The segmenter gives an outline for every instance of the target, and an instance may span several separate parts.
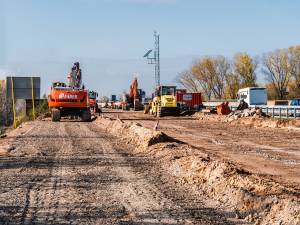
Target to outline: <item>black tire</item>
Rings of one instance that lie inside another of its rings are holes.
[[[90,110],[84,110],[82,113],[82,121],[86,122],[90,122],[91,120],[91,114]]]
[[[138,100],[134,100],[134,102],[133,107],[134,111],[138,111],[139,109],[139,101]]]
[[[162,110],[160,106],[158,106],[156,116],[158,117],[162,117]]]
[[[51,117],[53,122],[59,122],[61,118],[60,111],[61,110],[56,109],[52,109],[51,112]]]

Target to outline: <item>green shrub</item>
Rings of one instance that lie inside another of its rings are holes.
[[[48,104],[47,99],[42,99],[40,103],[35,109],[35,118],[36,118],[42,114],[46,113],[46,111],[47,113],[49,109],[48,108]],[[33,109],[30,109],[28,114],[29,118],[29,120],[33,120],[34,119],[33,116]]]

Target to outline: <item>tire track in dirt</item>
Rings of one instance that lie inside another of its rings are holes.
[[[115,167],[113,168],[120,176],[128,179],[128,183],[122,183],[117,189],[121,191],[113,193],[125,207],[129,213],[128,218],[125,219],[126,223],[143,223],[147,222],[157,224],[234,224],[225,219],[229,216],[231,217],[235,215],[227,215],[219,210],[205,207],[204,202],[201,202],[201,198],[206,200],[206,197],[198,193],[192,194],[192,190],[178,188],[175,182],[170,179],[170,175],[165,174],[157,164],[149,158],[130,154],[130,148],[134,148],[134,146],[126,145],[124,141],[115,138],[107,142],[101,142],[102,148],[105,152],[110,153],[112,152],[120,158],[127,167]],[[87,127],[94,132],[99,132],[99,127],[92,124]]]
[[[58,207],[59,197],[55,202],[51,201],[56,198],[56,193],[61,182],[61,178],[59,176],[59,171],[62,167],[60,165],[60,156],[61,152],[68,148],[68,143],[67,139],[63,138],[57,143],[51,143],[53,151],[52,159],[51,157],[52,162],[49,168],[47,168],[48,172],[48,177],[38,182],[34,182],[28,187],[29,193],[26,199],[26,206],[22,216],[21,224],[33,224],[37,222],[42,223],[51,223],[55,224],[55,217],[56,211]],[[64,124],[59,124],[60,126],[55,130],[59,136],[65,136]],[[30,135],[32,136],[39,135],[45,135],[45,132],[50,132],[44,128],[43,130],[37,129],[39,132],[36,131]],[[39,146],[39,143],[43,143],[45,141],[43,138],[35,143],[37,149],[40,150],[42,146]],[[42,212],[43,216],[39,216]],[[45,153],[49,155],[49,152]]]
[[[104,129],[93,123],[69,122],[53,123],[49,121],[36,121],[32,130],[24,135],[17,138],[12,158],[7,163],[7,169],[2,168],[1,179],[6,179],[7,192],[0,193],[0,224],[109,224],[229,224],[218,210],[206,209],[201,201],[195,200],[198,196],[189,196],[185,190],[180,190],[163,175],[158,167],[148,158],[130,154],[130,148],[134,148],[123,141],[107,133]]]

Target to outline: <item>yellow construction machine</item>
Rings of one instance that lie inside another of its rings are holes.
[[[155,92],[153,95],[152,102],[145,106],[145,113],[149,113],[155,116],[160,117],[168,115],[172,115],[174,116],[179,114],[179,108],[177,107],[176,90],[176,86],[158,86],[160,87],[156,88]]]

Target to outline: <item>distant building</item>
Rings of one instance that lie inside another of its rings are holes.
[[[32,107],[32,78],[33,78],[33,90],[35,105],[39,104],[40,96],[40,77],[11,77],[6,77],[6,80],[0,82],[1,88],[1,95],[0,99],[1,103],[0,109],[1,117],[0,124],[11,125],[13,121],[12,98],[12,93],[14,93],[16,112],[17,116],[24,116],[28,115],[30,110]]]

